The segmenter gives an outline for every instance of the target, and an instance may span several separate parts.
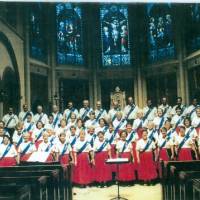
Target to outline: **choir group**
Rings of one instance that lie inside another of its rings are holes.
[[[137,180],[149,182],[158,178],[160,173],[159,160],[163,161],[176,160],[181,161],[199,159],[200,147],[200,107],[195,97],[192,101],[192,104],[188,106],[182,104],[182,98],[178,96],[176,105],[172,107],[168,105],[166,97],[162,97],[160,106],[154,107],[149,99],[147,105],[142,109],[135,105],[132,97],[129,97],[126,107],[122,110],[118,102],[113,102],[113,108],[108,111],[102,108],[101,102],[97,101],[95,110],[91,108],[88,100],[83,100],[83,107],[79,111],[74,107],[73,102],[68,102],[68,108],[62,113],[60,113],[57,106],[53,105],[51,114],[47,116],[43,111],[42,106],[38,105],[36,115],[29,111],[27,104],[23,105],[23,109],[18,116],[13,113],[13,109],[9,107],[9,112],[4,116],[0,122],[0,166],[11,166],[19,164],[21,162],[28,162],[31,155],[35,152],[47,152],[46,162],[58,161],[63,165],[73,164],[73,168],[72,179],[74,184],[87,185],[94,182],[101,183],[105,183],[111,181],[116,171],[116,164],[107,165],[104,161],[109,158],[128,158],[130,162],[119,165],[119,172],[117,179],[122,182],[133,182]]]

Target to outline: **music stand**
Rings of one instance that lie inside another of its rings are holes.
[[[119,165],[122,164],[129,163],[129,159],[127,158],[116,158],[112,159],[108,159],[105,161],[107,165],[108,164],[116,164],[117,166],[117,179],[119,178]],[[117,180],[117,187],[118,192],[117,193],[117,197],[110,199],[113,200],[128,200],[128,199],[121,197],[119,193],[119,180]]]

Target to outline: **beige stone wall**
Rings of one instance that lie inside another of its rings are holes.
[[[22,98],[21,101],[21,105],[24,103],[25,99],[25,86],[24,67],[24,47],[23,42],[24,44],[23,38],[22,38],[13,30],[8,26],[0,19],[0,32],[2,32],[8,39],[11,44],[15,55],[18,68],[20,83],[20,90]],[[1,77],[6,66],[8,66],[14,69],[12,65],[12,63],[8,53],[5,47],[1,42],[0,45],[0,61],[1,59],[0,66],[0,75]]]

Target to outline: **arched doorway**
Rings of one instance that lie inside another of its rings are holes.
[[[12,106],[13,107],[15,112],[17,112],[19,111],[20,99],[19,87],[19,83],[17,79],[16,72],[13,71],[12,68],[8,67],[7,66],[3,73],[2,82],[1,92],[2,90],[4,94],[3,105],[3,113],[5,114],[10,106]]]
[[[21,97],[20,88],[20,82],[18,68],[17,62],[14,51],[10,42],[6,35],[4,33],[0,32],[0,47],[1,55],[0,72],[1,70],[0,77],[0,83],[1,81],[0,88],[0,105],[1,103],[0,115],[5,114],[7,111],[9,106],[11,106],[14,108],[14,112],[18,113],[20,106],[20,101]]]

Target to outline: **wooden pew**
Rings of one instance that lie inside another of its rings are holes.
[[[72,200],[72,196],[71,173],[71,167],[70,165],[64,168],[58,163],[45,164],[37,163],[25,163],[25,165],[16,166],[10,167],[0,167],[0,200],[5,199],[34,200]]]
[[[193,185],[193,179],[200,180],[200,161],[196,160],[194,161],[177,161],[161,162],[162,174],[162,184],[163,196],[163,200],[193,200],[195,197]]]

